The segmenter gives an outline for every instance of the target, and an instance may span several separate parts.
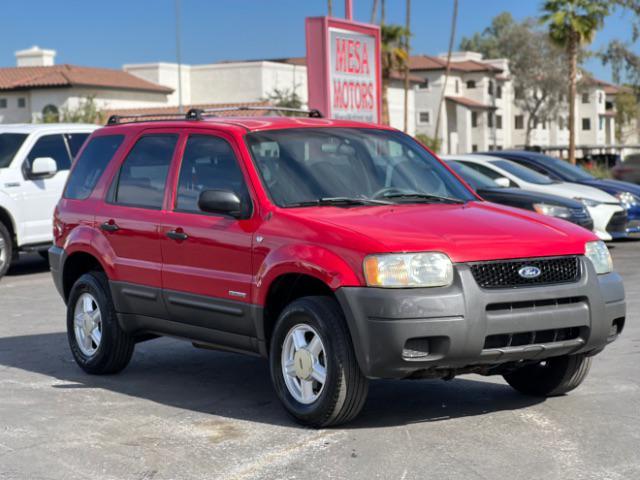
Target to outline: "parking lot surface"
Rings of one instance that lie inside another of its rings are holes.
[[[637,320],[640,309],[640,242],[617,243],[612,250],[616,269],[624,276],[628,302],[627,326],[622,337],[595,359],[590,375],[581,387],[565,397],[542,400],[519,395],[498,377],[463,376],[451,381],[373,381],[362,415],[345,427],[323,430],[303,429],[291,421],[279,404],[271,387],[266,360],[232,354],[194,349],[189,343],[166,338],[139,344],[129,367],[119,375],[103,377],[86,376],[74,363],[66,341],[64,306],[40,257],[25,257],[0,283],[0,479],[201,479],[302,478],[397,479],[453,478],[468,479],[506,478],[517,479],[640,479],[640,329]]]

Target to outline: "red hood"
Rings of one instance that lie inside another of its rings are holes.
[[[315,223],[325,231],[337,228],[342,231],[341,240],[352,239],[354,249],[368,253],[419,251],[439,251],[447,254],[455,262],[578,254],[583,254],[585,242],[598,239],[594,234],[569,222],[487,202],[470,202],[465,205],[422,204],[418,205],[399,205],[380,207],[335,208],[327,207],[296,209],[287,212],[305,221]],[[342,243],[341,247],[348,248],[352,246]]]

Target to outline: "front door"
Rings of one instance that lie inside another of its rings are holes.
[[[95,222],[102,235],[95,241],[102,244],[95,247],[103,251],[114,272],[110,280],[117,310],[122,313],[131,313],[152,317],[167,317],[161,296],[161,274],[162,262],[159,232],[164,207],[167,179],[179,136],[175,133],[147,132],[139,137],[127,154],[114,178],[104,203],[97,211]]]
[[[172,321],[209,330],[207,337],[213,342],[245,350],[255,347],[256,330],[249,302],[252,276],[251,251],[255,219],[241,219],[202,212],[198,207],[198,197],[204,190],[221,189],[234,191],[247,205],[251,204],[249,191],[231,139],[220,136],[190,133],[185,140],[184,151],[176,176],[174,196],[166,214],[160,231],[163,261],[162,280],[166,304]]]

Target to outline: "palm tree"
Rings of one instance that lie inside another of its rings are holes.
[[[444,82],[441,94],[438,111],[437,111],[434,137],[437,145],[439,142],[440,136],[439,130],[441,119],[441,113],[443,108],[447,85],[450,71],[451,58],[455,37],[458,9],[458,0],[454,0],[451,28],[448,49],[447,59],[445,69],[445,73]]]
[[[569,160],[571,164],[576,164],[575,151],[576,144],[575,131],[575,105],[577,89],[577,68],[578,56],[581,46],[591,43],[597,31],[603,26],[604,20],[609,14],[611,9],[611,3],[600,0],[546,0],[542,6],[543,14],[540,21],[548,24],[550,39],[566,51],[569,64],[569,90],[568,94],[569,106]]]
[[[407,57],[407,60],[404,65],[404,132],[408,133],[409,126],[408,128],[409,92],[410,83],[409,78],[410,71],[409,67],[410,47],[410,22],[411,0],[406,0],[406,11],[405,42],[405,49]]]
[[[373,0],[372,8],[371,19],[370,23],[373,24],[374,24],[376,19],[378,7],[379,0]]]
[[[389,121],[388,89],[392,72],[397,72],[402,70],[407,63],[408,57],[404,42],[405,36],[408,35],[406,28],[400,25],[381,25],[381,44],[382,96],[382,123],[388,125]]]

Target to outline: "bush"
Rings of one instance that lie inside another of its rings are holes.
[[[431,137],[425,134],[416,134],[414,138],[423,144],[434,152],[439,152],[442,143],[440,139],[435,137]]]

